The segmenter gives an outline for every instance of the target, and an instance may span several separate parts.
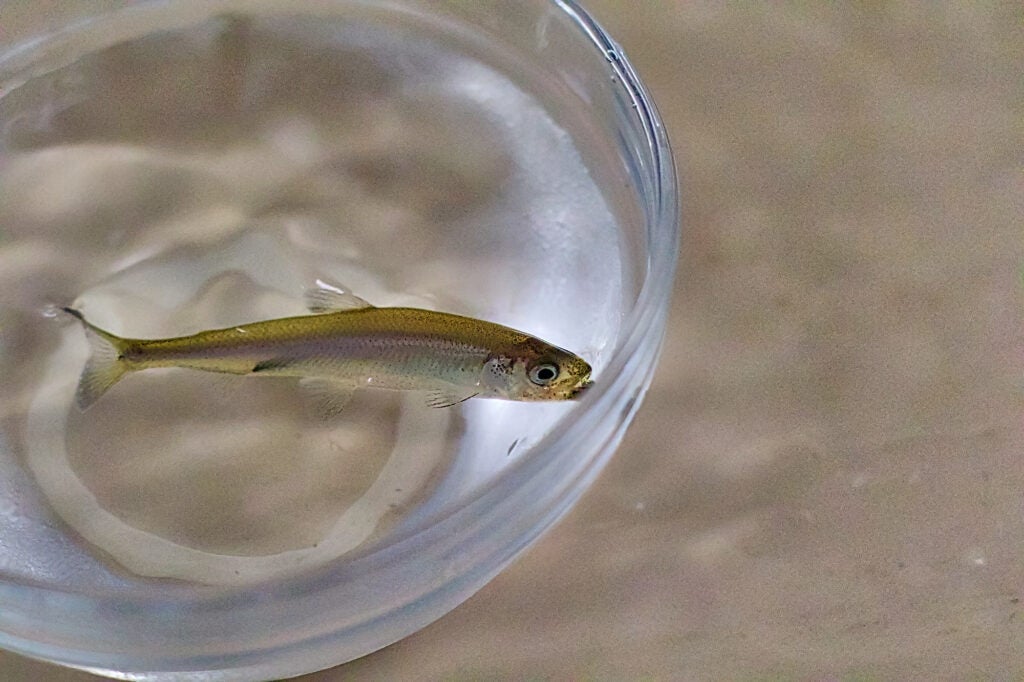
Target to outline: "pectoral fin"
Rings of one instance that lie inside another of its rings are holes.
[[[478,395],[478,392],[466,392],[460,393],[456,391],[439,389],[432,391],[428,394],[427,401],[427,405],[434,408],[444,408],[452,406],[470,399]]]
[[[335,416],[343,410],[350,400],[355,389],[346,384],[319,377],[306,377],[299,380],[300,388],[316,401],[319,416],[325,419]]]

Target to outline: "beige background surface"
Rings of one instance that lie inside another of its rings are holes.
[[[357,662],[304,679],[377,679],[1019,679],[1024,676],[1024,371],[1024,144],[1024,6],[1017,2],[767,6],[590,0],[588,4],[623,45],[659,102],[675,146],[684,189],[687,234],[665,353],[646,404],[613,463],[586,498],[553,532],[467,604],[409,639]],[[85,680],[91,677],[0,653],[3,680]]]

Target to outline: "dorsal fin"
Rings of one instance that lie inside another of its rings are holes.
[[[304,299],[307,307],[312,313],[324,313],[373,307],[370,303],[352,293],[317,279],[316,286],[306,290]]]

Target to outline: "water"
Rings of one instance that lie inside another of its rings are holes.
[[[330,561],[451,506],[497,475],[553,429],[572,406],[476,400],[446,411],[427,408],[421,395],[363,391],[339,417],[324,422],[291,381],[168,370],[131,375],[84,414],[72,406],[74,387],[87,351],[81,330],[56,309],[72,303],[99,325],[128,336],[162,337],[302,312],[302,291],[318,279],[342,285],[377,305],[412,305],[472,315],[522,329],[583,354],[599,370],[616,337],[626,288],[617,220],[576,149],[587,144],[585,126],[570,132],[532,93],[437,29],[395,15],[364,13],[350,19],[220,16],[156,34],[136,15],[123,42],[98,47],[96,30],[68,40],[58,69],[44,47],[0,87],[0,451],[0,542],[6,575],[84,587],[168,578],[217,585],[250,582]]]

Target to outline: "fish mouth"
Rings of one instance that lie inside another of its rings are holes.
[[[577,399],[595,383],[589,378],[587,378],[569,392],[568,397],[570,399]]]

